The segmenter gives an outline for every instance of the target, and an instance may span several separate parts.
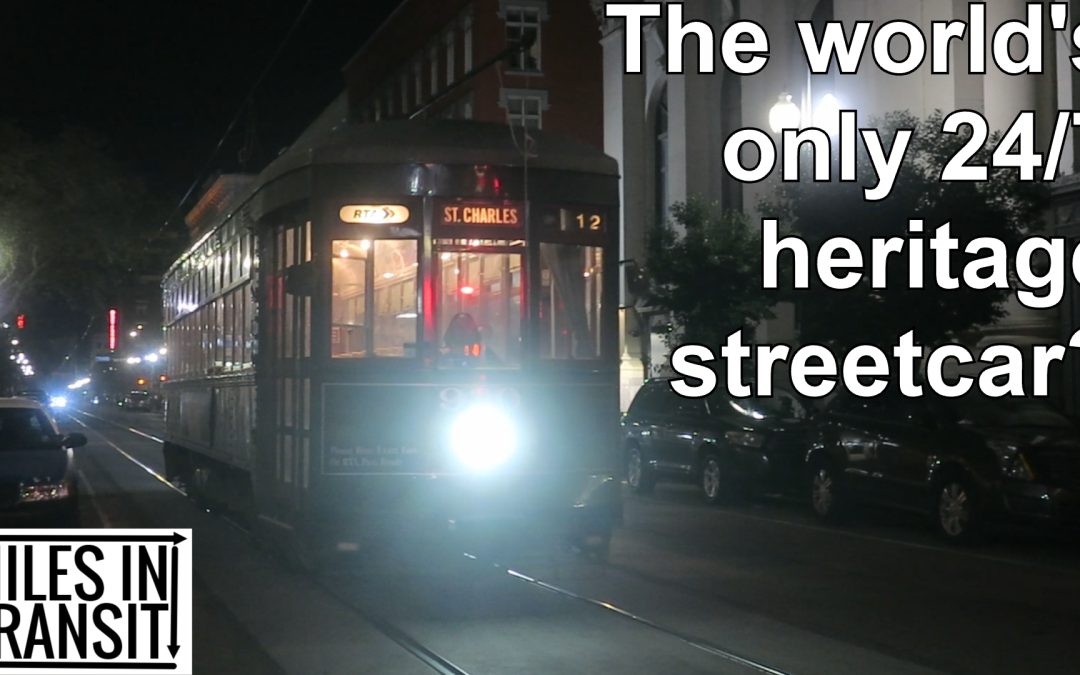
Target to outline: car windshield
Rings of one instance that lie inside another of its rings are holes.
[[[1073,428],[1072,422],[1040,401],[1028,398],[993,398],[980,394],[974,394],[951,400],[947,403],[956,423],[964,425],[992,427],[1034,427]]]
[[[769,419],[805,419],[808,411],[795,394],[782,389],[776,389],[773,396],[767,397],[756,397],[738,398],[730,396],[727,392],[717,389],[707,400],[711,412],[715,415],[729,415],[733,412],[756,420]]]
[[[29,408],[9,408],[0,410],[0,452],[4,451],[34,449],[46,449],[58,447],[57,436],[52,426],[46,418],[40,411]]]

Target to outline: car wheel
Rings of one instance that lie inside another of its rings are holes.
[[[815,468],[811,476],[810,485],[810,497],[811,505],[818,519],[824,522],[838,522],[843,515],[845,504],[839,490],[839,477],[836,471],[827,464],[821,464]]]
[[[962,478],[950,478],[941,482],[938,492],[936,515],[938,528],[948,541],[959,544],[967,544],[976,542],[982,536],[975,494],[970,482]]]
[[[723,504],[733,502],[733,490],[728,470],[721,458],[715,453],[709,452],[702,458],[699,476],[699,484],[706,502],[710,504]]]
[[[626,452],[626,478],[631,491],[637,494],[648,494],[655,486],[655,477],[645,461],[639,448],[633,445]]]

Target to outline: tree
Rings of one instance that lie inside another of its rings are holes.
[[[10,124],[0,123],[0,316],[7,316],[31,300],[60,299],[70,306],[85,310],[104,307],[116,289],[121,288],[148,265],[157,266],[161,263],[147,259],[147,246],[154,224],[161,221],[162,210],[149,196],[142,182],[111,157],[102,141],[88,132],[71,128],[44,140],[33,139]]]
[[[1042,229],[1040,212],[1045,203],[1045,191],[1039,184],[1018,182],[1015,169],[991,169],[989,182],[940,182],[941,171],[968,141],[971,132],[954,135],[941,134],[942,116],[939,111],[923,121],[906,112],[895,112],[874,123],[884,138],[884,147],[890,148],[897,129],[915,130],[890,197],[874,203],[865,201],[863,189],[877,181],[864,147],[859,150],[857,170],[861,183],[784,182],[778,191],[779,200],[762,206],[763,216],[777,216],[801,237],[813,253],[827,239],[842,236],[855,240],[863,251],[867,270],[857,287],[840,291],[827,288],[816,279],[811,259],[810,289],[794,292],[799,311],[801,340],[805,343],[824,343],[843,349],[859,344],[888,345],[913,328],[917,342],[928,344],[945,342],[975,327],[993,324],[1005,316],[1004,303],[1012,291],[1005,289],[974,290],[961,283],[960,289],[943,291],[936,286],[933,256],[924,242],[923,288],[908,288],[909,247],[889,258],[886,289],[872,289],[869,271],[870,239],[877,237],[908,237],[910,219],[922,219],[927,234],[946,223],[951,223],[951,235],[960,241],[960,250],[952,253],[953,275],[967,262],[980,256],[963,253],[967,242],[978,237],[997,237],[1013,252],[1026,233]],[[989,167],[992,152],[1001,137],[996,134],[967,163]]]
[[[773,318],[772,308],[784,298],[780,292],[763,290],[760,239],[746,215],[740,212],[722,212],[717,205],[707,203],[698,197],[672,206],[671,221],[651,229],[646,238],[647,261],[645,266],[642,299],[648,306],[668,312],[673,323],[672,329],[664,334],[668,347],[689,343],[706,344],[714,348],[733,332],[753,328],[763,320]]]

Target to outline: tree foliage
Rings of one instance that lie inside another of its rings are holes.
[[[694,198],[672,206],[670,221],[651,230],[646,239],[647,262],[645,266],[642,298],[649,306],[669,313],[674,328],[664,335],[670,348],[678,343],[720,344],[734,331],[752,328],[763,320],[773,318],[772,308],[781,299],[780,294],[763,290],[760,238],[746,215],[740,212],[722,212],[717,205]]]
[[[34,139],[10,124],[0,123],[0,317],[17,311],[32,299],[59,298],[74,308],[95,309],[112,300],[111,295],[140,274],[161,264],[148,253],[148,244],[164,211],[149,196],[143,183],[110,156],[102,140],[83,130],[69,129],[43,140]]]
[[[831,290],[818,281],[812,258],[810,265],[810,289],[794,292],[799,309],[801,338],[804,343],[827,343],[843,349],[857,344],[889,345],[905,332],[914,329],[917,340],[927,344],[943,342],[976,327],[993,324],[1005,316],[1004,303],[1012,291],[999,289],[974,290],[961,283],[958,290],[941,290],[936,283],[934,258],[928,241],[924,241],[923,288],[909,288],[910,245],[901,254],[890,255],[886,289],[872,289],[870,270],[871,237],[908,237],[910,219],[923,219],[926,238],[942,224],[951,223],[951,236],[959,240],[960,250],[952,252],[952,275],[959,278],[964,264],[980,256],[963,253],[967,243],[977,237],[997,237],[1013,252],[1027,233],[1042,230],[1040,212],[1045,204],[1045,190],[1037,184],[1018,182],[1015,169],[991,169],[989,182],[941,182],[941,171],[967,142],[971,132],[954,135],[941,134],[943,116],[938,112],[923,121],[906,112],[895,112],[870,125],[881,131],[886,149],[891,147],[897,129],[915,130],[891,195],[882,201],[866,202],[863,189],[877,182],[871,162],[862,146],[856,162],[860,183],[812,182],[783,183],[778,192],[778,201],[762,206],[763,216],[778,217],[807,243],[812,255],[826,239],[842,236],[855,240],[864,253],[863,280],[851,290]],[[1000,137],[996,134],[968,163],[987,166]],[[803,176],[811,174],[804,166]]]

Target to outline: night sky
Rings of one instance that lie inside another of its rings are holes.
[[[109,139],[114,154],[144,176],[161,196],[178,201],[203,168],[218,141],[305,4],[305,0],[113,0],[95,1],[1,0],[0,11],[0,116],[35,134],[47,134],[66,124],[86,127]],[[397,4],[396,0],[313,0],[280,58],[255,94],[254,119],[256,150],[253,169],[261,168],[297,135],[344,87],[340,70]],[[238,151],[246,128],[241,123],[213,168],[236,171]]]
[[[112,154],[145,180],[157,202],[173,214],[174,228],[201,193],[200,187],[215,171],[240,171],[239,151],[253,119],[255,153],[247,169],[257,173],[285,147],[345,88],[340,70],[397,5],[399,0],[312,0],[280,57],[255,92],[253,116],[245,115],[211,164],[211,154],[308,0],[0,0],[0,117],[42,139],[66,126],[84,127],[105,139]],[[22,309],[32,315],[34,338],[27,347],[43,374],[52,371],[77,340],[73,353],[84,354],[90,327],[104,320],[59,302],[46,301]],[[179,211],[174,210],[192,186],[196,190]]]

